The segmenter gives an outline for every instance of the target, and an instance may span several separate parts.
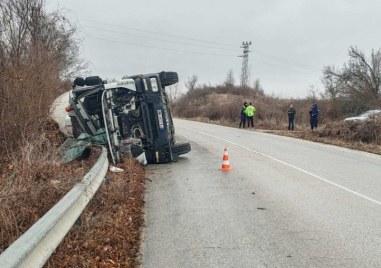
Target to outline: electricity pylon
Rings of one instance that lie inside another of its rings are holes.
[[[243,55],[239,55],[238,57],[243,57],[242,61],[241,80],[241,87],[248,87],[249,72],[248,61],[248,53],[250,52],[249,47],[252,44],[251,41],[243,41],[242,44],[241,48],[243,48]]]

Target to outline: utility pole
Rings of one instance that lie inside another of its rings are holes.
[[[248,87],[249,70],[248,63],[248,53],[250,52],[249,47],[252,44],[251,41],[243,41],[242,44],[241,48],[243,48],[243,55],[239,55],[238,57],[243,57],[242,61],[241,80],[241,87]]]

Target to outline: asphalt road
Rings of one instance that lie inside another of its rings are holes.
[[[176,134],[179,140],[191,141],[192,151],[181,157],[177,163],[148,166],[148,176],[146,198],[146,226],[143,233],[142,266],[147,267],[381,267],[381,156],[332,146],[256,132],[251,130],[225,127],[175,119]],[[233,169],[226,172],[220,171],[224,147],[228,148],[229,162]]]

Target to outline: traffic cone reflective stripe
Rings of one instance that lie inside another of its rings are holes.
[[[232,169],[232,168],[229,163],[229,161],[228,152],[226,148],[224,150],[223,161],[222,165],[220,169],[220,170],[224,171],[228,171]]]

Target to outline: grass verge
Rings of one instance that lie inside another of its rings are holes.
[[[105,180],[79,219],[48,261],[44,267],[135,267],[139,265],[140,235],[144,220],[143,210],[144,203],[145,172],[143,167],[133,159],[125,159],[119,167],[125,171],[118,173],[108,172]],[[57,157],[57,149],[63,141],[57,126],[51,123],[49,130],[24,140],[19,154],[0,160],[0,254],[39,219],[71,189],[88,172],[98,159],[101,152],[100,148],[92,148],[84,158],[73,161],[65,165],[58,164]]]
[[[77,222],[53,255],[48,262],[45,267],[137,267],[139,262],[141,231],[144,221],[144,200],[145,178],[144,168],[133,159],[126,159],[123,163],[117,166],[125,171],[118,173],[108,172],[106,179]]]

